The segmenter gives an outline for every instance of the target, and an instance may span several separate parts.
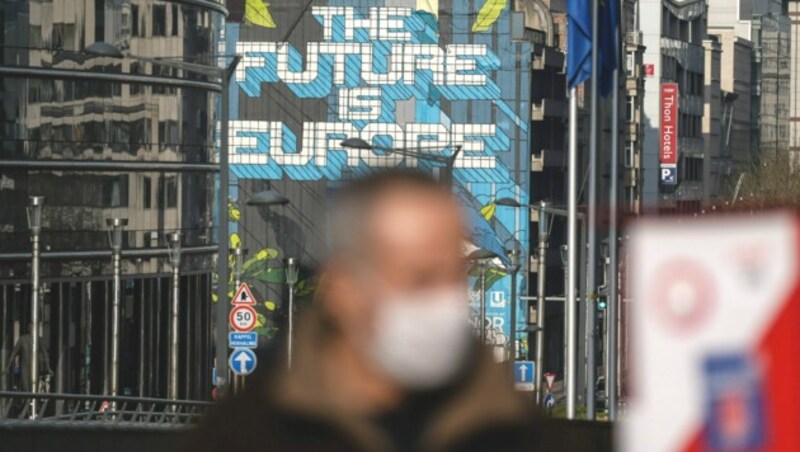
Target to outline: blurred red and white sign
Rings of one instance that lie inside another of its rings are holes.
[[[709,451],[777,451],[800,450],[800,429],[796,428],[800,403],[800,267],[800,221],[792,215],[775,213],[756,216],[731,216],[723,218],[645,221],[632,228],[630,250],[631,329],[632,369],[629,410],[620,430],[620,449],[626,452]]]
[[[655,71],[654,64],[650,63],[651,64],[644,64],[645,74],[645,76],[649,77],[653,77],[655,75]]]

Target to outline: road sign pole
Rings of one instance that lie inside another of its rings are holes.
[[[215,355],[218,380],[217,385],[220,396],[224,395],[225,390],[229,384],[228,377],[229,373],[226,368],[227,351],[226,342],[228,329],[225,325],[231,306],[227,303],[228,285],[228,262],[226,253],[229,248],[228,213],[229,191],[229,151],[228,147],[229,137],[229,103],[231,80],[242,57],[237,54],[221,73],[220,114],[220,136],[219,163],[220,167],[219,186],[217,195],[218,223],[218,242],[217,265],[218,269],[215,344]]]
[[[288,293],[289,297],[288,302],[288,320],[287,343],[287,367],[291,368],[293,351],[293,334],[294,312],[294,303],[295,287],[299,278],[299,271],[298,262],[296,258],[291,257],[286,260],[286,280],[288,287]]]
[[[237,247],[232,250],[234,257],[234,279],[235,287],[240,288],[241,282],[241,276],[243,264],[244,251],[241,247],[241,242]],[[239,392],[241,387],[242,383],[239,378],[234,376],[230,379],[232,380],[233,392],[235,393]]]
[[[479,323],[481,344],[486,344],[486,327],[485,323],[486,317],[486,278],[487,272],[486,263],[482,260],[480,263],[480,290],[481,294],[480,307],[480,316]]]

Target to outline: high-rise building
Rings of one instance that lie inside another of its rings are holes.
[[[721,73],[722,48],[718,36],[709,34],[703,42],[705,54],[704,95],[704,112],[702,124],[705,149],[702,162],[702,188],[703,192],[702,201],[707,202],[711,197],[713,185],[711,180],[712,166],[714,160],[719,154],[721,139],[722,102],[723,96],[720,83]]]
[[[642,176],[644,120],[643,111],[645,87],[645,68],[643,64],[644,48],[642,34],[639,30],[637,9],[638,5],[638,0],[624,0],[623,5],[623,39],[624,59],[622,63],[625,71],[624,100],[623,118],[625,125],[623,132],[624,145],[621,160],[624,167],[624,177],[622,186],[624,203],[623,212],[629,214],[637,214],[641,213],[642,193]]]
[[[705,60],[703,42],[706,37],[706,3],[701,1],[686,2],[670,0],[639,0],[639,16],[642,21],[642,43],[645,48],[643,60],[645,71],[644,124],[642,174],[643,178],[642,201],[644,210],[665,210],[696,211],[703,200],[703,183],[705,146],[703,138],[702,120],[704,113]]]
[[[707,187],[708,200],[713,203],[718,199],[722,201],[729,196],[742,172],[750,169],[757,147],[756,138],[753,134],[753,128],[751,124],[752,110],[759,99],[753,96],[753,46],[750,41],[737,36],[733,27],[709,27],[709,36],[715,36],[721,48],[720,71],[719,122],[719,141],[717,146],[709,148],[710,166],[710,177]]]
[[[119,394],[166,397],[169,374],[178,373],[178,398],[208,399],[211,388],[211,342],[212,270],[215,261],[214,182],[217,170],[213,131],[219,82],[175,67],[182,61],[210,67],[225,6],[217,1],[105,0],[82,1],[4,0],[0,5],[2,34],[0,76],[0,137],[0,310],[0,365],[6,366],[10,350],[31,321],[31,245],[25,207],[29,196],[44,196],[42,235],[41,332],[55,373],[54,392],[68,393],[109,394],[112,339],[112,268],[107,219],[120,218],[129,221],[123,235],[119,345]],[[177,258],[175,243],[168,243],[167,233],[181,232],[178,299],[172,298],[170,255]],[[168,341],[172,334],[180,337],[178,360],[170,370]],[[86,51],[98,42],[117,48],[124,56]],[[174,301],[178,305],[179,329],[173,332],[168,321]],[[12,383],[4,371],[0,389],[7,390]]]
[[[752,146],[751,153],[753,157],[774,155],[779,152],[785,152],[789,149],[790,135],[790,102],[793,97],[790,91],[790,40],[791,26],[787,12],[787,4],[779,0],[709,0],[708,20],[710,32],[722,36],[722,45],[729,49],[727,33],[752,43],[750,124],[752,128],[749,142]],[[741,75],[745,73],[744,69],[729,67],[724,63],[723,78],[732,70]],[[734,102],[734,110],[742,111],[743,98],[739,97]],[[742,126],[741,116],[733,122]]]

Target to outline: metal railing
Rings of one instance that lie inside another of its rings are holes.
[[[212,406],[210,402],[130,397],[114,397],[93,395],[29,393],[0,391],[0,424],[21,422],[28,423],[96,423],[116,425],[128,425],[186,426],[198,420]],[[33,399],[36,400],[36,415],[32,413]]]

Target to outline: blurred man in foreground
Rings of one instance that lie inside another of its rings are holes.
[[[465,225],[458,205],[449,192],[422,174],[393,170],[353,183],[342,191],[332,211],[332,251],[320,281],[318,304],[297,330],[291,370],[248,382],[245,392],[221,403],[193,434],[187,451],[247,450],[300,451],[482,451],[591,450],[563,434],[565,429],[533,414],[531,401],[519,397],[513,390],[508,370],[495,364],[489,352],[475,342],[470,331],[467,291],[467,263],[464,258]]]

